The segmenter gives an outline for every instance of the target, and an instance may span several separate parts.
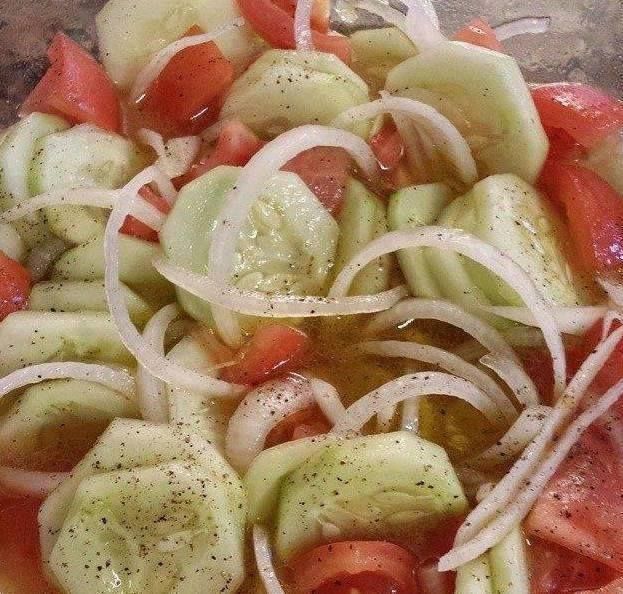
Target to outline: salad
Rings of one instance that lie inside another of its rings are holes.
[[[443,35],[431,0],[408,0],[401,11],[377,0],[353,0],[351,8],[379,19],[379,27],[343,35],[330,31],[329,0],[109,0],[96,18],[100,63],[63,32],[55,36],[49,49],[50,67],[20,108],[18,121],[0,134],[0,588],[4,594],[218,594],[535,594],[623,592],[623,371],[623,102],[580,82],[530,85],[502,42],[514,34],[547,34],[548,19],[524,19],[493,29],[479,17],[450,37]]]

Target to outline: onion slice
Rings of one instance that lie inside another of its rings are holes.
[[[436,372],[422,372],[414,374],[406,375],[389,382],[364,396],[348,408],[343,415],[335,424],[330,433],[337,435],[345,435],[351,432],[360,431],[367,422],[375,415],[389,406],[394,406],[406,400],[428,396],[442,395],[456,397],[469,403],[482,413],[494,424],[497,420],[497,413],[492,411],[490,399],[479,389],[471,383],[461,378],[444,373]]]
[[[511,389],[517,400],[524,406],[535,406],[540,403],[540,399],[538,391],[532,380],[521,366],[519,366],[512,360],[492,354],[484,355],[480,360],[480,363],[495,372]]]
[[[598,284],[604,289],[615,306],[620,309],[623,308],[623,285],[619,283],[615,283],[610,280],[601,277],[597,279]]]
[[[551,17],[525,17],[502,24],[494,28],[495,34],[499,41],[503,41],[519,35],[528,34],[539,34],[548,32],[551,25]]]
[[[418,247],[432,247],[454,251],[477,262],[501,278],[517,292],[538,322],[552,357],[554,370],[554,395],[561,395],[566,385],[566,357],[561,335],[547,303],[527,273],[509,257],[494,247],[472,235],[460,230],[430,226],[411,231],[397,231],[388,233],[372,241],[362,250],[340,271],[329,293],[329,297],[339,297],[347,294],[350,286],[359,271],[369,263],[384,255],[400,250]]]
[[[10,467],[0,466],[0,484],[14,493],[25,496],[40,498],[44,498],[70,476],[69,473],[61,472],[51,472],[31,471]]]
[[[203,34],[184,37],[171,43],[156,53],[149,62],[139,73],[136,78],[131,90],[130,95],[131,100],[136,102],[140,101],[151,84],[161,73],[173,57],[178,53],[190,47],[214,41],[222,35],[242,26],[245,22],[243,18],[237,18],[231,22],[217,28],[210,32]]]
[[[383,19],[386,23],[395,27],[409,37],[406,25],[406,19],[403,13],[389,5],[383,3],[378,0],[357,0],[355,3],[355,7],[375,15]]]
[[[167,177],[171,178],[175,178],[185,174],[194,162],[201,147],[201,138],[198,136],[191,136],[172,138],[165,144],[163,137],[158,133],[149,129],[142,129],[138,131],[138,136],[143,143],[151,147],[158,157],[155,165],[160,168]]]
[[[277,576],[273,563],[269,536],[265,529],[259,525],[253,525],[253,540],[256,563],[259,575],[267,594],[285,594]]]
[[[314,47],[312,35],[311,20],[314,0],[297,0],[294,18],[294,32],[296,49],[304,51],[314,51]]]
[[[408,8],[405,22],[408,35],[420,52],[427,50],[447,40],[445,36],[439,31],[439,22],[436,13],[430,0],[402,0]]]
[[[341,400],[338,392],[334,386],[323,380],[316,378],[310,378],[310,386],[316,403],[326,418],[333,424],[343,415],[346,410]]]

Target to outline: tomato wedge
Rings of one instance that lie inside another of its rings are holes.
[[[273,47],[284,49],[295,49],[294,20],[290,14],[271,0],[237,0],[240,11],[255,32]],[[346,63],[351,61],[351,46],[349,38],[339,35],[333,35],[312,31],[312,38],[314,46],[318,51],[332,53]]]
[[[317,405],[296,412],[290,415],[274,427],[267,436],[265,444],[267,448],[298,439],[315,436],[327,433],[332,428]]]
[[[271,324],[258,329],[249,342],[243,346],[234,365],[224,368],[221,373],[221,377],[227,381],[240,384],[255,385],[282,374],[296,369],[302,365],[310,351],[310,340],[305,333],[295,328],[280,324]]]
[[[149,86],[140,105],[140,112],[147,120],[152,128],[167,136],[190,134],[196,134],[217,120],[224,96],[234,80],[234,68],[213,41],[183,49],[173,57],[153,83]],[[195,34],[201,31],[194,28],[187,33]]]
[[[48,50],[48,55],[51,65],[43,77],[25,101],[20,110],[22,116],[35,112],[46,113],[63,117],[73,124],[88,123],[113,132],[119,132],[121,125],[121,113],[119,101],[113,84],[100,64],[79,45],[63,33],[57,33]]]
[[[311,25],[315,30],[323,33],[327,33],[329,29],[330,13],[331,6],[329,0],[315,0],[313,4],[311,19]],[[273,3],[281,8],[291,16],[294,17],[297,2],[294,0],[273,0]]]
[[[12,313],[25,308],[30,294],[31,278],[29,271],[18,262],[10,258],[0,251],[0,321]]]
[[[238,121],[231,121],[226,124],[220,134],[215,147],[199,159],[186,174],[176,180],[176,186],[180,187],[201,176],[220,165],[243,166],[266,144],[256,136],[253,131],[244,124]]]
[[[398,545],[382,541],[347,541],[320,546],[296,558],[290,566],[294,591],[298,594],[349,594],[354,590],[371,594],[417,594],[418,590],[415,577],[416,561],[413,555]]]
[[[545,166],[540,179],[540,184],[551,200],[565,211],[579,264],[587,271],[601,273],[623,271],[623,198],[605,181],[594,172],[578,165],[550,159]]]
[[[159,241],[158,232],[143,223],[132,216],[128,216],[125,220],[120,232],[146,241],[155,242]],[[155,207],[161,212],[165,214],[169,213],[171,208],[168,202],[162,197],[146,185],[139,190],[139,194],[148,202]]]
[[[500,52],[504,51],[502,44],[498,39],[495,32],[484,18],[476,18],[470,22],[454,34],[453,40],[465,42]]]
[[[575,593],[577,594],[623,594],[623,578],[620,578],[598,589],[587,590],[580,592]]]
[[[546,128],[561,129],[566,132],[581,145],[586,148],[594,146],[614,131],[623,127],[623,103],[600,90],[581,83],[552,83],[538,86],[532,90],[532,95],[543,124]]]
[[[394,169],[398,166],[404,155],[405,149],[403,141],[393,122],[389,122],[384,125],[379,132],[370,139],[369,143],[381,167],[385,171],[389,171]]]
[[[301,178],[327,209],[333,214],[338,214],[343,204],[349,171],[352,165],[352,160],[350,156],[344,149],[331,147],[316,147],[303,152],[286,164],[281,170],[298,174]]]

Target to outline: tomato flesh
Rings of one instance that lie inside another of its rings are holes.
[[[495,32],[484,18],[476,18],[470,22],[454,34],[453,40],[465,42],[500,52],[504,50],[502,44],[498,39]]]
[[[79,45],[63,33],[58,33],[54,38],[48,52],[51,66],[21,107],[20,112],[22,116],[35,112],[41,112],[62,117],[74,124],[89,123],[109,131],[118,132],[121,127],[121,113],[119,101],[113,84],[100,64]]]
[[[315,436],[327,433],[332,428],[317,405],[296,412],[290,415],[279,423],[271,430],[266,439],[265,444],[267,448],[298,439]]]
[[[395,169],[399,164],[404,156],[405,148],[401,136],[393,123],[386,123],[381,130],[370,139],[369,143],[381,167],[385,171],[389,171]]]
[[[159,242],[159,237],[158,232],[132,216],[128,216],[125,220],[120,232],[146,241],[155,242]],[[149,203],[161,212],[165,214],[169,213],[171,208],[167,201],[147,186],[145,186],[139,190],[139,194]]]
[[[0,251],[0,321],[12,313],[27,307],[28,299],[30,294],[31,278],[29,271],[18,262],[10,258]]]
[[[313,4],[311,18],[311,25],[315,30],[323,33],[327,33],[329,29],[330,11],[330,0],[315,0]],[[287,12],[290,16],[294,17],[296,6],[296,0],[273,0],[273,3]]]

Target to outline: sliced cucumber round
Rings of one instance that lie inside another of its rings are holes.
[[[387,232],[386,210],[382,201],[365,187],[361,182],[351,178],[348,182],[343,206],[338,217],[340,231],[338,247],[335,262],[335,269],[336,275],[362,249],[370,242]],[[375,294],[386,290],[389,286],[392,261],[391,256],[383,256],[368,265],[358,273],[351,286],[350,295],[356,295]]]
[[[233,85],[221,111],[221,119],[239,119],[262,137],[272,138],[292,128],[305,124],[329,124],[334,118],[345,110],[368,101],[369,93],[365,82],[334,55],[326,53],[283,50],[271,50],[264,53]],[[369,126],[366,122],[356,126],[356,131],[363,136],[367,134]]]
[[[48,135],[38,140],[35,146],[35,155],[30,167],[30,193],[35,194],[72,188],[96,187],[114,189],[122,186],[147,164],[146,158],[132,142],[120,136],[109,133],[90,125],[81,125],[66,131]],[[53,233],[70,243],[79,244],[103,233],[106,221],[106,211],[96,208],[77,206],[44,208],[48,224]]]
[[[402,189],[391,196],[388,208],[388,221],[390,230],[395,231],[416,229],[421,226],[434,225],[441,213],[450,202],[453,196],[452,191],[443,184],[426,184],[428,185],[413,186]],[[398,254],[398,260],[402,271],[411,291],[415,296],[433,299],[441,298],[443,294],[434,275],[430,269],[424,249],[401,250]]]
[[[386,88],[391,93],[424,101],[439,109],[462,131],[470,145],[482,176],[500,173],[514,173],[531,183],[537,178],[547,155],[548,141],[526,83],[515,60],[507,55],[470,44],[452,41],[443,43],[400,64],[389,73]]]
[[[497,594],[498,590],[494,590],[494,585],[491,574],[489,555],[486,553],[477,558],[464,564],[457,569],[455,591],[456,594]]]
[[[271,179],[262,196],[253,207],[248,223],[239,240],[233,277],[238,287],[272,293],[303,295],[318,295],[324,290],[335,255],[338,235],[338,224],[297,175],[289,173],[279,173]],[[231,167],[219,167],[184,187],[160,234],[161,244],[167,256],[178,265],[199,273],[206,273],[212,228],[225,198],[235,183],[240,169]],[[182,291],[178,291],[179,302],[192,317],[209,324],[212,318],[209,304]]]

